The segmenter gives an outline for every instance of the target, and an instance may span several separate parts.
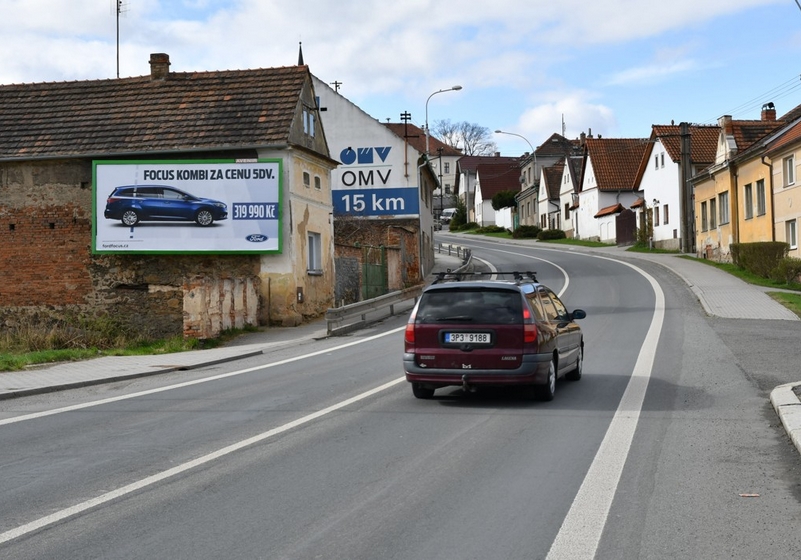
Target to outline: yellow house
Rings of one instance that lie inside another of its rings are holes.
[[[789,256],[801,259],[801,252],[798,245],[798,224],[801,219],[801,182],[798,177],[799,160],[801,156],[801,120],[792,125],[770,144],[766,154],[772,163],[772,174],[769,178],[772,192],[773,210],[773,223],[775,240],[788,243],[790,247]]]
[[[700,257],[723,261],[731,261],[730,247],[732,243],[773,240],[773,221],[769,199],[770,164],[764,162],[765,138],[786,123],[776,120],[775,108],[770,104],[763,107],[761,120],[733,120],[728,114],[719,119],[720,133],[714,164],[693,177],[696,253]]]

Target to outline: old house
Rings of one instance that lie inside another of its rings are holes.
[[[172,72],[167,54],[150,55],[151,74],[133,78],[4,85],[0,91],[0,325],[30,317],[41,322],[72,317],[110,316],[122,326],[157,336],[183,334],[202,338],[216,336],[222,329],[250,324],[294,325],[324,312],[333,303],[334,273],[330,172],[338,163],[330,158],[308,66],[213,72]]]

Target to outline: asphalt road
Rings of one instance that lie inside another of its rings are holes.
[[[313,342],[271,354],[201,370],[0,402],[0,419],[102,400],[99,404],[0,426],[0,557],[17,559],[98,558],[438,559],[607,558],[798,558],[801,554],[801,462],[780,427],[767,399],[769,390],[797,371],[799,326],[785,322],[723,320],[706,317],[683,283],[659,266],[648,263],[627,264],[570,252],[512,248],[476,241],[474,254],[501,269],[537,270],[539,279],[559,291],[569,308],[585,308],[585,374],[580,382],[559,381],[555,401],[541,404],[511,390],[464,395],[459,388],[439,390],[433,401],[416,400],[401,375],[402,319],[396,318],[345,338]]]

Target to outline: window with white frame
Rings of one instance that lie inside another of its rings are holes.
[[[782,165],[784,177],[784,186],[789,186],[794,184],[795,180],[795,172],[794,155],[791,155],[783,159]]]
[[[756,195],[757,215],[761,216],[766,214],[766,201],[765,184],[764,180],[761,179],[756,182]]]
[[[315,137],[315,113],[306,108],[304,108],[302,116],[304,131],[304,133],[311,137]]]
[[[655,158],[654,156],[655,162],[655,169],[658,169],[659,167],[659,159],[658,154],[655,154]]]
[[[719,204],[719,222],[721,225],[729,223],[729,195],[728,191],[718,194]]]
[[[669,213],[668,208],[669,208],[668,204],[664,204],[666,205],[663,205],[663,225],[667,225],[669,222]]]
[[[444,173],[448,174],[449,172],[450,174],[450,163],[448,162],[444,162]]]
[[[796,219],[785,222],[786,234],[786,242],[790,245],[790,249],[798,249],[797,236],[797,224]]]
[[[659,226],[660,224],[660,214],[659,210],[660,210],[658,206],[655,206],[653,210],[654,210],[653,215],[653,225],[655,226]]]
[[[663,168],[664,168],[665,162],[664,152],[660,154],[661,166]]]
[[[308,240],[308,251],[307,272],[312,273],[322,273],[322,260],[321,237],[320,233],[308,232],[307,242]]]
[[[746,220],[753,218],[753,193],[752,184],[748,184],[744,185],[744,216]]]

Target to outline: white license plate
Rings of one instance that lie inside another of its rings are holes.
[[[471,333],[449,332],[445,334],[445,343],[463,343],[486,344],[490,344],[490,333]]]

